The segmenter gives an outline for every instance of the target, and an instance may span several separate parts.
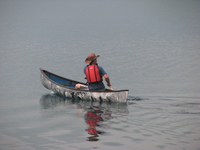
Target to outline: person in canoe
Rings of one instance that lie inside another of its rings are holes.
[[[107,74],[102,67],[97,64],[97,58],[101,55],[96,55],[93,53],[92,53],[88,55],[88,56],[85,60],[86,64],[87,63],[89,64],[84,68],[84,72],[86,76],[87,82],[88,85],[79,84],[76,84],[76,89],[91,90],[105,90],[105,87],[103,83],[103,79],[101,78],[104,78],[107,83],[107,86],[111,88],[109,89],[112,89],[109,76]]]

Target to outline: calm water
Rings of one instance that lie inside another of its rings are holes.
[[[8,0],[0,0],[0,102],[0,150],[44,150],[55,149],[80,150],[97,149],[102,150],[109,149],[114,150],[129,149],[144,150],[148,149],[179,150],[200,150],[200,131],[199,127],[200,121],[200,41],[200,0],[170,0],[166,1],[152,0],[113,1],[115,0],[101,1],[80,0],[68,1],[41,0],[28,1],[20,0],[16,1]],[[39,67],[66,77],[85,82],[82,70],[85,65],[84,61],[87,55],[92,52],[99,54],[98,62],[109,74],[114,89],[130,89],[128,104],[104,103],[72,100],[54,95],[41,85],[39,77]]]

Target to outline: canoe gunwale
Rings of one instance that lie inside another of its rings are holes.
[[[49,80],[55,84],[59,86],[61,86],[65,88],[79,91],[94,92],[104,93],[109,92],[115,92],[130,91],[128,90],[112,90],[106,89],[105,91],[91,90],[87,90],[77,89],[68,87],[67,88],[65,84],[60,84],[54,81],[48,77],[45,73],[45,72],[53,75],[63,79],[66,80],[67,80],[78,83],[86,85],[88,84],[81,82],[69,79],[55,74],[46,70],[40,68],[41,73]]]

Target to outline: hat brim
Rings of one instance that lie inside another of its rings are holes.
[[[87,63],[91,63],[91,62],[101,56],[99,55],[97,55],[97,56],[92,59],[93,60],[88,60],[88,58],[85,59],[86,64]]]

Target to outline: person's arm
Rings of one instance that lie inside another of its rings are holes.
[[[107,83],[107,86],[112,90],[114,89],[111,87],[110,78],[109,77],[102,67],[99,66],[100,72],[100,73],[103,77]]]
[[[107,86],[110,87],[111,87],[110,79],[108,75],[106,74],[103,76],[106,82],[107,82]]]

